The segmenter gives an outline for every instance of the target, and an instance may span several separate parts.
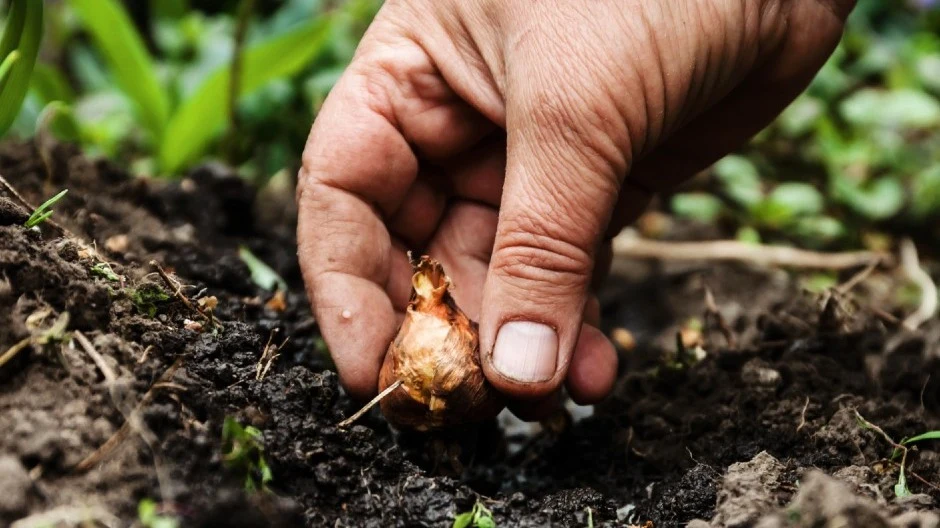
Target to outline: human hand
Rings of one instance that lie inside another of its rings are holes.
[[[325,102],[313,126],[304,154],[299,184],[299,257],[315,314],[344,386],[356,398],[375,394],[379,369],[409,299],[411,270],[405,249],[428,253],[441,261],[454,282],[456,302],[480,327],[481,360],[489,382],[513,399],[516,414],[532,416],[565,383],[571,397],[582,404],[598,401],[610,391],[616,374],[615,350],[596,327],[599,307],[588,291],[592,281],[604,277],[610,262],[610,238],[640,214],[654,193],[681,182],[746,141],[777,115],[805,87],[836,45],[852,0],[546,0],[388,0],[363,38],[354,59]]]

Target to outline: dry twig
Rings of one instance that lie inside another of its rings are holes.
[[[801,414],[800,422],[796,428],[796,432],[800,432],[804,426],[805,428],[806,422],[806,414],[810,403],[810,399],[807,395]]]
[[[182,292],[182,285],[176,281],[172,279],[169,275],[156,260],[152,260],[148,263],[153,267],[164,282],[170,289],[175,297],[187,307],[191,311],[205,320],[210,325],[216,325],[222,329],[222,323],[209,312],[208,315],[202,308],[191,302],[189,298]]]
[[[729,348],[736,348],[736,339],[734,333],[724,318],[715,301],[713,293],[709,287],[705,284],[705,297],[704,301],[706,308],[705,320],[707,321],[709,317],[713,318],[726,341]]]
[[[117,446],[121,445],[134,428],[132,422],[135,421],[128,417],[122,427],[94,452],[87,456],[72,469],[77,472],[84,472],[92,468],[109,456]],[[143,396],[130,414],[130,416],[136,418],[146,404],[152,400],[155,390],[160,384],[168,382],[182,363],[182,357],[174,362]]]
[[[852,268],[863,265],[869,265],[873,262],[890,264],[891,256],[868,251],[827,253],[804,250],[792,247],[752,244],[729,240],[693,242],[668,242],[643,239],[625,232],[613,239],[613,252],[615,257],[625,258],[682,261],[736,261],[771,267],[783,267],[838,270]]]
[[[402,385],[402,380],[397,380],[389,386],[358,411],[348,418],[337,424],[337,428],[345,428],[352,424],[393,391]]]

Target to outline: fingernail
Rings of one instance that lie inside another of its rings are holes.
[[[493,353],[493,366],[503,375],[516,381],[528,383],[546,381],[554,375],[557,363],[558,341],[556,332],[546,325],[529,322],[520,322],[514,321],[505,323],[498,332]]]

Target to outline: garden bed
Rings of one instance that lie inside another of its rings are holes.
[[[259,198],[251,187],[219,168],[198,168],[180,183],[133,178],[108,163],[90,161],[66,146],[39,152],[32,143],[7,143],[0,147],[0,173],[32,205],[68,187],[50,222],[30,231],[22,226],[30,213],[11,192],[0,189],[0,354],[21,342],[30,342],[0,369],[0,525],[37,526],[59,518],[72,525],[91,520],[105,526],[125,526],[138,520],[141,505],[187,526],[446,526],[480,500],[500,526],[681,526],[700,518],[699,526],[821,526],[820,520],[845,516],[849,526],[936,526],[940,498],[940,441],[915,443],[906,456],[907,498],[896,498],[900,458],[891,459],[893,447],[874,427],[862,427],[856,412],[895,440],[940,429],[940,326],[934,318],[915,331],[902,329],[891,300],[898,279],[876,271],[849,292],[808,293],[791,274],[730,265],[712,266],[623,264],[601,293],[605,330],[628,329],[637,344],[622,350],[621,373],[614,395],[592,412],[557,417],[534,433],[516,423],[509,434],[495,424],[438,438],[393,433],[376,411],[345,431],[335,425],[358,407],[342,393],[303,293],[290,217],[275,221],[291,191]],[[261,431],[269,483],[226,462],[222,430],[227,418]],[[704,359],[676,359],[676,333],[690,318],[704,315],[707,284],[730,328],[735,346],[709,325],[701,332]],[[283,300],[258,287],[238,251],[242,244],[281,275],[290,287]],[[262,352],[289,337],[263,377]],[[182,283],[189,308],[158,273],[158,267]],[[246,492],[247,477],[269,491]],[[54,326],[67,313],[65,331]],[[211,322],[201,316],[214,305]]]

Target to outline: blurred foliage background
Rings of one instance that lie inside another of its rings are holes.
[[[24,103],[9,133],[23,137],[46,133],[79,142],[89,153],[113,158],[139,174],[176,177],[194,165],[217,160],[235,167],[247,178],[262,183],[278,172],[293,174],[314,113],[354,52],[356,44],[381,3],[377,0],[128,0],[46,0],[44,38]],[[677,217],[707,223],[743,240],[788,243],[821,248],[852,247],[884,248],[896,233],[917,233],[937,239],[940,229],[940,0],[860,0],[839,48],[806,92],[740,153],[725,158],[662,202],[659,207]]]

